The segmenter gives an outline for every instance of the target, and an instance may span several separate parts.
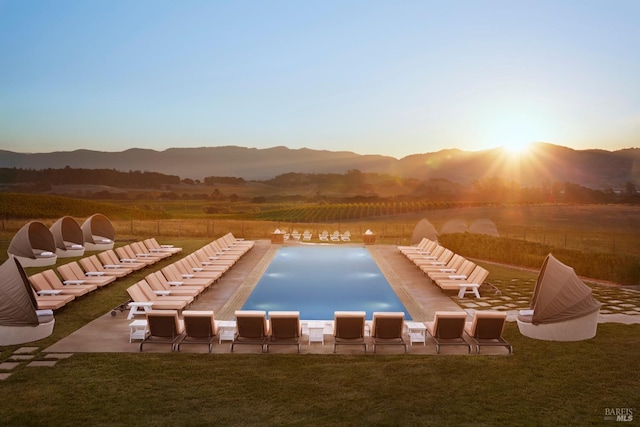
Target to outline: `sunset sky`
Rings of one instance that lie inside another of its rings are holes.
[[[242,1],[0,0],[0,149],[22,152],[45,152],[84,149],[120,151],[135,147],[162,150],[167,148],[230,145],[264,148],[279,145],[400,157],[452,148],[475,151],[504,145],[543,141],[578,149],[599,148],[610,150],[640,146],[640,0],[468,1],[347,1]]]

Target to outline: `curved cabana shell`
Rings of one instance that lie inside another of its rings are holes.
[[[114,245],[115,235],[115,230],[110,220],[104,215],[99,213],[98,212],[85,220],[81,227],[83,234],[84,244],[86,251],[100,251],[112,249]]]
[[[544,262],[536,283],[529,310],[518,315],[518,324],[520,331],[523,335],[538,339],[562,341],[575,341],[592,338],[596,333],[598,316],[601,304],[593,298],[591,288],[582,282],[577,276],[572,268],[564,264],[549,254]]]
[[[74,218],[66,216],[57,220],[50,228],[50,230],[54,238],[56,249],[56,254],[60,257],[73,257],[82,256],[85,252],[83,233],[81,228],[77,221]]]
[[[17,258],[22,267],[36,267],[52,265],[56,263],[57,259],[55,242],[51,231],[42,222],[33,221],[24,225],[14,236],[8,248],[7,252]]]
[[[40,340],[50,335],[53,331],[55,320],[51,311],[37,311],[37,304],[30,284],[22,267],[16,258],[10,255],[8,259],[0,266],[0,346],[19,344]]]
[[[489,219],[478,219],[473,222],[469,227],[469,232],[473,234],[479,234],[488,235],[492,236],[499,237],[499,233],[496,226],[494,222]]]
[[[433,226],[425,217],[418,222],[414,228],[411,239],[412,246],[421,242],[424,237],[432,241],[437,241],[438,234],[434,226]]]
[[[462,233],[469,231],[467,225],[463,220],[457,219],[452,219],[444,224],[441,229],[440,232],[441,235],[445,234]]]

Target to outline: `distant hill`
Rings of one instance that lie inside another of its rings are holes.
[[[162,151],[135,148],[120,152],[106,152],[87,150],[28,154],[0,150],[0,167],[32,169],[63,168],[115,169],[121,171],[147,171],[201,180],[208,176],[233,176],[251,180],[265,180],[289,172],[312,173],[344,173],[351,170],[422,179],[440,178],[463,184],[469,184],[479,179],[490,177],[498,177],[527,186],[539,185],[544,182],[570,182],[593,188],[623,188],[629,181],[640,186],[640,148],[631,148],[612,152],[603,150],[577,150],[545,143],[539,143],[532,146],[531,153],[517,162],[512,161],[499,149],[471,152],[452,149],[432,153],[416,154],[399,159],[380,155],[362,155],[351,152],[304,149],[290,149],[282,146],[265,149],[231,146],[189,148],[173,148]]]

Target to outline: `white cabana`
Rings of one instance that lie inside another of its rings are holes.
[[[76,257],[81,256],[85,253],[83,233],[81,227],[73,217],[66,216],[57,220],[50,228],[51,233],[53,235],[56,247],[56,253],[58,257]]]
[[[458,219],[453,219],[448,221],[442,226],[440,231],[440,235],[458,233],[464,233],[468,231],[468,227],[466,223],[462,220]]]
[[[473,234],[479,234],[488,235],[492,236],[499,237],[499,233],[496,226],[494,222],[489,219],[478,219],[473,222],[469,227],[469,232]]]
[[[39,340],[47,337],[52,334],[55,321],[52,310],[37,310],[37,304],[30,284],[22,267],[15,257],[11,256],[0,267],[0,346],[20,344]]]
[[[549,254],[545,260],[538,276],[529,309],[520,311],[517,321],[520,332],[524,335],[534,339],[557,341],[577,341],[593,338],[596,334],[598,317],[601,304],[593,298],[591,288],[582,282],[577,276],[572,268],[562,263]]]
[[[423,218],[418,222],[414,228],[411,239],[411,244],[415,245],[421,242],[424,237],[432,241],[437,241],[438,238],[438,234],[434,226],[425,218]]]
[[[115,230],[110,220],[104,215],[99,213],[98,212],[85,220],[81,227],[83,234],[84,246],[87,251],[101,251],[113,249],[115,237]]]
[[[57,260],[55,241],[51,232],[47,226],[40,222],[33,221],[24,225],[14,236],[7,250],[8,254],[15,256],[23,267],[38,267],[54,265]]]

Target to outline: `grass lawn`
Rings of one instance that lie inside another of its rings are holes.
[[[639,408],[640,400],[637,390],[640,374],[637,369],[637,349],[640,344],[640,325],[600,325],[597,337],[584,342],[560,343],[537,341],[521,336],[515,324],[509,324],[505,336],[514,345],[515,353],[511,356],[324,355],[158,354],[78,354],[58,362],[54,368],[25,368],[0,383],[3,397],[0,401],[2,425],[399,425],[596,425],[604,423],[605,408]]]

